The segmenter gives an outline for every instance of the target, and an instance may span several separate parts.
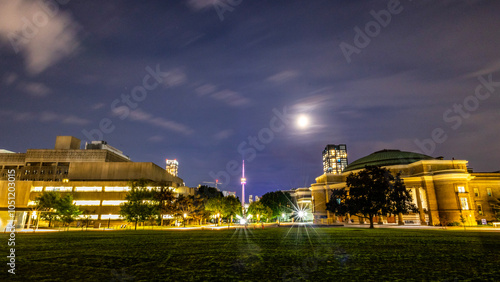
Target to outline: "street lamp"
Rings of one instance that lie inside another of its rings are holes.
[[[110,224],[111,214],[109,214],[108,221],[108,230],[110,228]]]
[[[184,219],[183,223],[184,221],[184,227],[186,227],[186,219],[187,215],[185,212],[183,215]]]

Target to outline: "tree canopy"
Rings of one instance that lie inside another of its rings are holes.
[[[269,192],[263,195],[260,201],[264,206],[269,207],[272,211],[271,219],[272,218],[280,217],[283,213],[290,213],[294,204],[289,192],[276,191],[274,192]]]
[[[252,215],[252,217],[256,218],[257,221],[261,221],[259,220],[264,219],[268,220],[272,218],[273,214],[273,213],[272,209],[266,206],[260,201],[254,201],[249,205],[247,213]]]
[[[205,205],[205,209],[211,212],[212,215],[218,215],[218,222],[222,218],[228,218],[232,216],[239,215],[241,214],[241,203],[236,197],[232,196],[222,197],[211,198],[206,201]]]
[[[399,172],[394,178],[388,169],[377,166],[367,166],[362,170],[357,173],[353,173],[348,176],[346,182],[347,187],[341,189],[333,190],[327,208],[330,211],[338,215],[344,215],[348,214],[362,216],[369,219],[370,223],[370,228],[373,228],[373,217],[382,215],[414,212],[417,210],[415,206],[412,202],[412,198],[410,193],[406,188],[401,178]]]
[[[49,221],[49,227],[51,227],[52,221],[55,220],[61,221],[63,225],[70,224],[82,213],[79,209],[73,202],[73,198],[71,195],[67,195],[61,198],[60,194],[53,191],[43,193],[34,200],[38,203],[33,210],[40,211],[40,218]]]
[[[60,221],[65,225],[67,224],[68,226],[74,221],[75,221],[78,216],[83,213],[79,209],[79,207],[73,204],[73,198],[71,195],[67,195],[58,200],[55,206],[57,218]]]
[[[203,198],[208,199],[214,198],[223,197],[223,194],[217,189],[213,187],[210,187],[206,185],[201,185],[201,186],[197,188],[195,194],[198,195],[202,196]]]
[[[48,192],[44,192],[35,199],[37,203],[35,210],[40,211],[40,218],[44,220],[48,220],[49,222],[49,227],[51,227],[52,219],[53,221],[56,217],[55,209],[58,201],[60,200],[60,194],[56,192],[52,191]]]
[[[157,207],[154,203],[154,193],[146,188],[148,183],[149,182],[142,180],[137,181],[133,181],[130,183],[131,189],[127,194],[125,198],[128,201],[121,205],[120,215],[130,222],[135,222],[135,229],[137,229],[138,222],[143,222],[151,218],[157,211]]]

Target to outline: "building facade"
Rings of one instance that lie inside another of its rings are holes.
[[[418,207],[418,213],[403,216],[404,222],[411,224],[434,225],[454,223],[460,223],[463,217],[466,225],[474,225],[484,219],[488,221],[495,220],[495,213],[491,205],[500,197],[500,173],[475,173],[468,170],[466,160],[445,160],[415,153],[396,150],[382,150],[362,158],[348,165],[341,174],[332,174],[326,173],[316,178],[316,183],[311,185],[314,217],[314,222],[320,224],[332,224],[336,222],[350,222],[361,223],[365,220],[356,216],[346,217],[338,217],[326,210],[326,204],[329,200],[332,190],[346,187],[346,179],[348,175],[359,171],[368,165],[376,165],[386,167],[394,175],[399,172],[406,186],[411,192],[414,204]],[[384,216],[375,220],[379,222],[396,223],[396,218],[392,216]]]
[[[330,144],[325,147],[322,154],[323,160],[323,173],[341,174],[342,172],[348,165],[347,152],[346,144],[340,144],[338,145]]]
[[[194,189],[185,187],[182,179],[174,176],[152,162],[133,162],[119,151],[103,142],[87,144],[86,149],[80,149],[80,140],[71,136],[57,136],[55,149],[29,149],[24,153],[0,153],[0,228],[5,228],[6,223],[9,219],[7,195],[9,172],[15,171],[15,177],[16,197],[15,202],[16,228],[22,228],[28,222],[35,222],[37,215],[34,211],[36,197],[44,192],[53,191],[57,192],[64,196],[68,194],[72,195],[75,203],[91,220],[95,227],[110,224],[125,224],[119,214],[121,204],[125,202],[125,196],[130,189],[129,185],[130,181],[143,179],[169,187],[174,193],[190,195],[194,194]],[[159,187],[146,187],[150,189],[157,189]]]

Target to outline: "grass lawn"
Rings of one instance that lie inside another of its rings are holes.
[[[170,231],[80,231],[28,234],[18,233],[16,237],[16,276],[7,273],[7,234],[1,234],[3,263],[0,280],[39,281],[185,281],[224,281],[231,280],[274,281],[278,280],[291,281],[412,280],[445,280],[449,281],[476,280],[500,281],[500,232],[470,232],[442,230],[314,228],[302,226],[298,228],[269,228],[264,230]]]

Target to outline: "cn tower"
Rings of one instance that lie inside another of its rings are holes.
[[[242,190],[242,202],[243,210],[244,212],[245,204],[245,186],[246,182],[245,173],[245,168],[244,161],[243,159],[242,170],[242,176],[241,180]]]

